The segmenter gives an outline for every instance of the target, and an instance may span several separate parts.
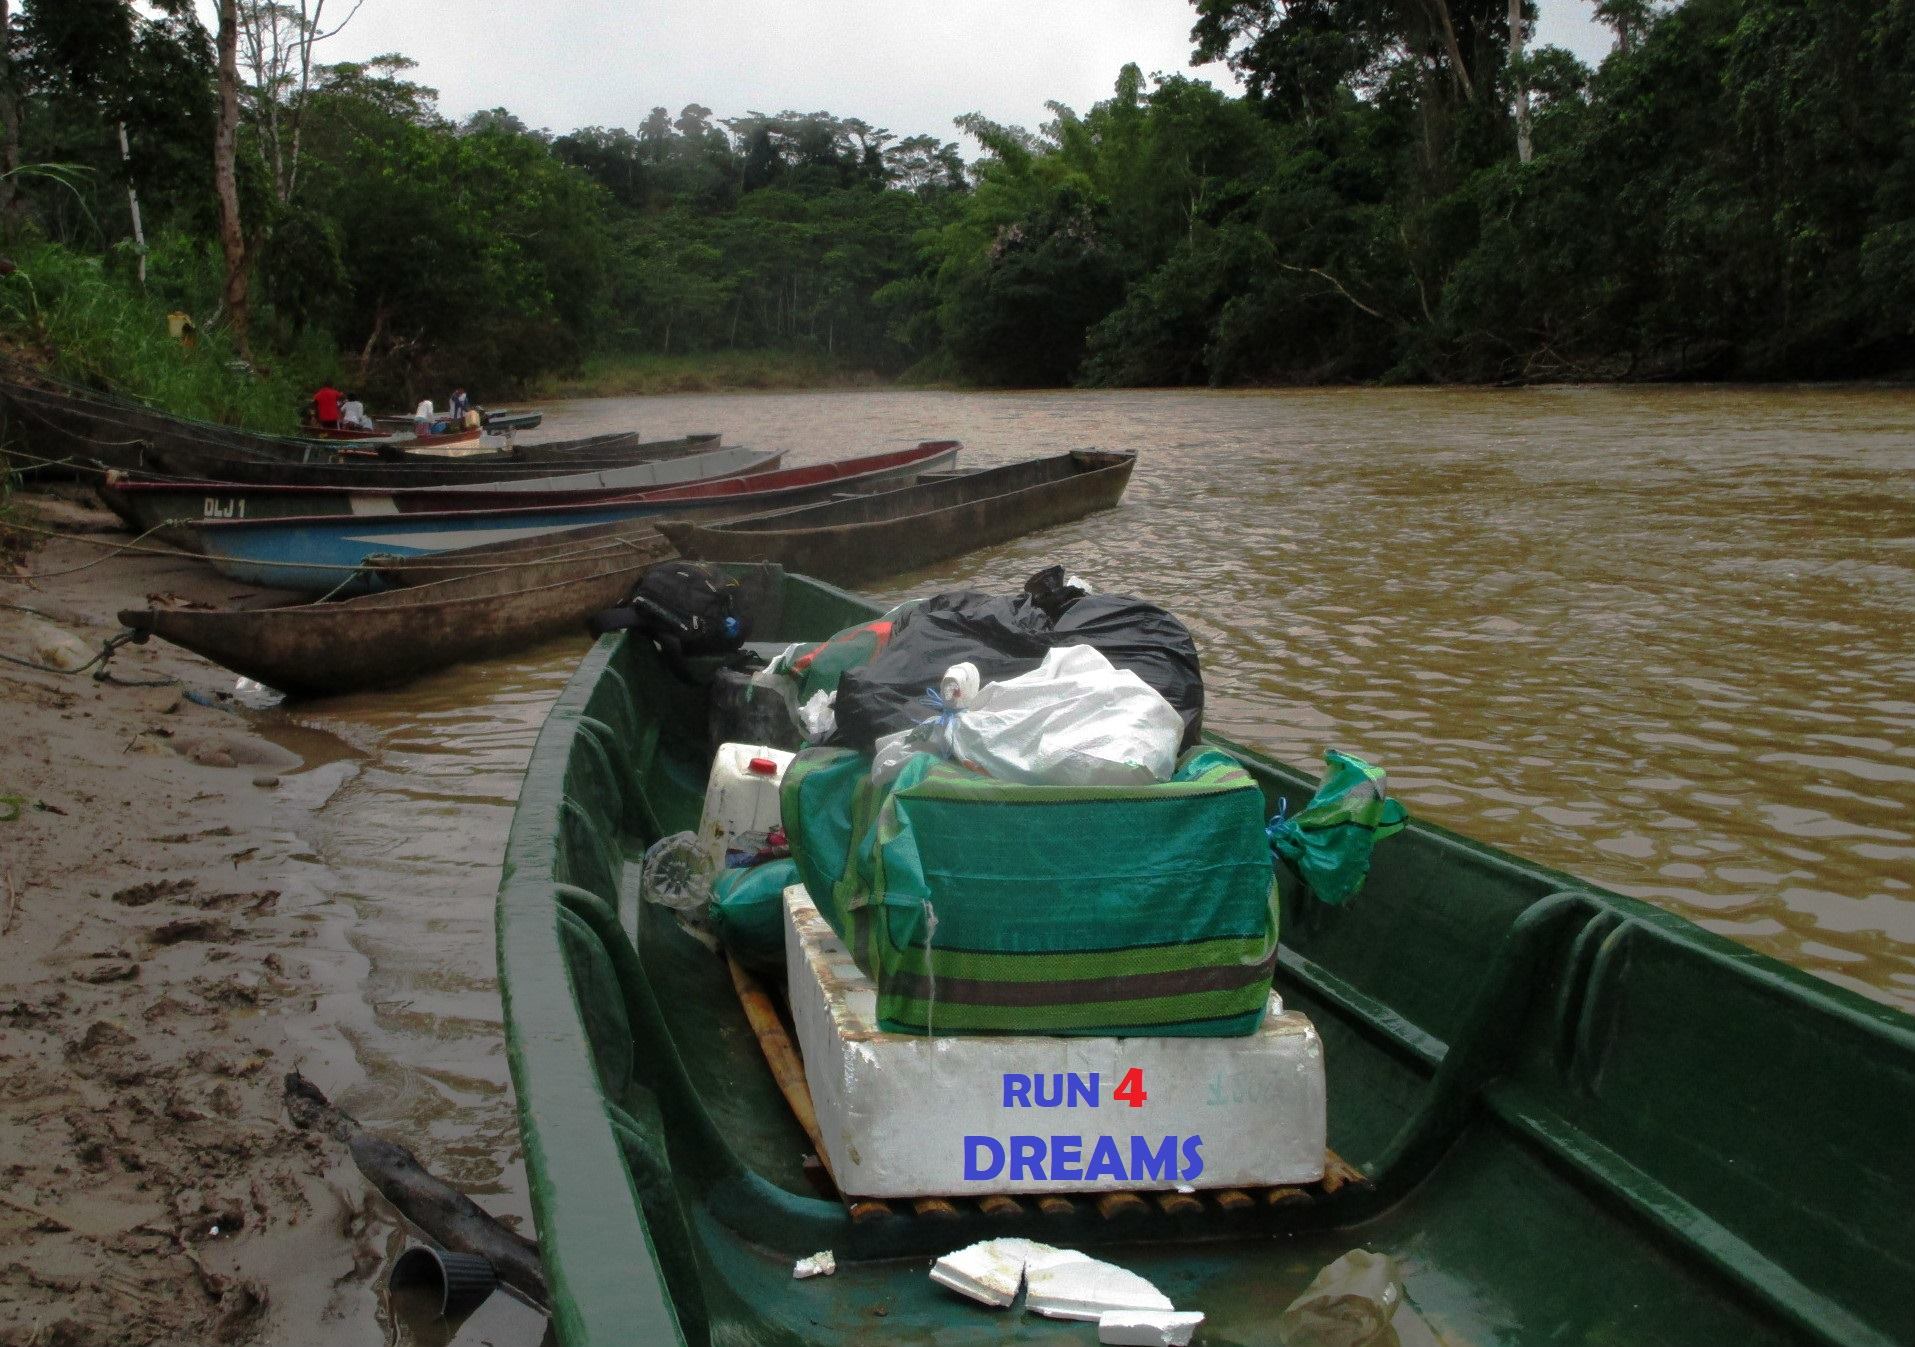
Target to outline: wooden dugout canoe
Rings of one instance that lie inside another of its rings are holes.
[[[95,491],[102,501],[137,531],[146,531],[197,519],[257,519],[334,516],[386,516],[445,511],[527,509],[612,499],[639,492],[761,474],[779,467],[784,452],[732,447],[699,454],[578,472],[550,470],[541,477],[415,487],[305,486],[246,485],[209,481],[155,481],[124,478],[110,472]]]
[[[328,427],[309,422],[301,425],[302,437],[324,441],[397,443],[410,437],[395,431],[374,429],[352,426],[340,426]]]
[[[455,458],[340,454],[317,455],[299,461],[201,450],[173,448],[149,450],[135,476],[278,486],[431,486],[543,476],[560,469],[581,471],[611,468],[714,451],[722,446],[719,434],[705,434],[644,443],[633,433],[619,433]]]
[[[577,561],[650,547],[654,539],[662,535],[653,519],[635,519],[531,537],[520,541],[460,548],[418,556],[389,556],[375,554],[366,558],[365,567],[374,574],[377,582],[391,589],[421,585],[492,567],[532,562]]]
[[[834,583],[850,585],[910,571],[1117,505],[1135,465],[1135,454],[1081,451],[725,522],[658,520],[658,527],[685,556],[711,561],[772,563]]]
[[[270,588],[326,592],[340,585],[368,587],[371,578],[362,572],[366,558],[375,554],[409,556],[438,553],[460,547],[498,546],[574,529],[664,515],[730,517],[825,498],[838,491],[869,489],[886,483],[907,482],[951,466],[961,447],[954,441],[931,441],[906,449],[762,473],[672,486],[583,503],[565,502],[518,509],[431,510],[382,514],[191,520],[181,526],[192,534],[191,546],[231,579]]]
[[[398,441],[407,451],[417,453],[438,453],[462,455],[484,451],[479,447],[484,433],[482,426],[471,426],[434,433],[414,433]]]
[[[350,441],[270,435],[172,415],[130,400],[73,387],[51,388],[0,378],[0,398],[15,444],[37,459],[133,472],[157,471],[192,477],[249,480],[199,464],[183,468],[158,462],[157,455],[206,456],[277,465],[350,464],[371,461],[452,466],[460,461],[438,453],[409,454],[408,447],[417,443],[410,434],[364,443],[355,451]],[[535,463],[553,452],[616,438],[598,435],[585,441],[470,452],[465,458]]]
[[[499,433],[537,428],[542,422],[543,414],[538,411],[519,411],[501,410],[482,413],[482,423],[489,433]]]
[[[661,1342],[1084,1344],[1091,1327],[980,1307],[928,1282],[931,1258],[981,1238],[1018,1234],[1104,1256],[1151,1278],[1183,1308],[1205,1311],[1204,1342],[1274,1344],[1277,1315],[1319,1268],[1356,1246],[1394,1255],[1404,1271],[1409,1302],[1447,1343],[1706,1344],[1723,1347],[1883,1347],[1915,1341],[1915,1224],[1908,1219],[1915,1193],[1915,1020],[1657,910],[1420,822],[1380,845],[1366,889],[1344,907],[1322,906],[1281,873],[1283,935],[1276,989],[1321,1032],[1328,1075],[1330,1144],[1365,1177],[1328,1190],[1219,1195],[1158,1194],[1115,1222],[1091,1202],[893,1206],[862,1219],[817,1189],[799,1163],[810,1147],[766,1067],[720,961],[637,896],[636,869],[650,840],[697,825],[709,757],[706,690],[673,680],[648,644],[620,632],[600,639],[551,711],[530,758],[505,855],[497,927],[507,1041],[541,1256],[555,1294],[553,1329],[564,1347]],[[757,567],[746,586],[760,641],[813,640],[876,615],[874,606],[822,583]],[[1274,810],[1308,801],[1315,782],[1246,748],[1213,739],[1246,765]],[[823,1248],[836,1252],[837,1275],[793,1282],[791,1262]],[[1110,1130],[1098,1117],[1036,1118],[1031,1131]]]
[[[450,665],[509,653],[566,632],[585,634],[587,617],[624,599],[645,567],[675,555],[669,543],[655,532],[630,532],[623,546],[455,574],[414,587],[342,600],[251,610],[130,609],[119,613],[121,623],[145,636],[157,636],[288,695],[314,697],[394,686]]]
[[[216,449],[231,453],[295,459],[312,454],[329,454],[338,447],[318,441],[267,435],[165,414],[136,403],[77,390],[55,390],[0,380],[0,401],[6,408],[11,431],[28,452],[42,459],[131,470],[144,466],[144,455],[156,447],[173,446]]]

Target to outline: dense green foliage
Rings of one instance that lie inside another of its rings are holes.
[[[14,258],[18,269],[0,278],[0,325],[17,349],[54,374],[71,381],[120,391],[191,418],[247,425],[272,432],[293,433],[306,392],[327,372],[335,358],[321,334],[310,334],[284,358],[244,375],[235,372],[233,351],[223,332],[200,334],[189,348],[171,335],[166,321],[169,305],[154,295],[143,295],[110,274],[103,260],[48,243],[27,249]]]
[[[1197,0],[1199,55],[1230,58],[1250,92],[1242,101],[1181,78],[1160,78],[1146,92],[1132,67],[1111,98],[1080,119],[1064,108],[1042,137],[977,125],[988,151],[976,190],[931,247],[936,314],[958,371],[983,380],[1152,384],[1385,379],[1474,381],[1606,377],[1847,377],[1908,372],[1915,361],[1915,2],[1897,0],[1690,0],[1672,9],[1616,0],[1601,7],[1623,41],[1593,73],[1558,48],[1529,53],[1522,69],[1534,109],[1535,159],[1517,161],[1505,0],[1407,6],[1371,0]],[[1433,20],[1448,15],[1457,44]]]
[[[873,296],[920,266],[915,240],[966,182],[956,146],[815,112],[714,121],[709,108],[653,109],[636,134],[592,127],[561,136],[529,129],[502,108],[451,123],[398,56],[320,66],[302,88],[295,63],[246,70],[239,187],[254,278],[254,349],[285,354],[321,337],[337,354],[332,373],[389,402],[464,384],[494,393],[552,384],[590,358],[603,370],[652,357],[735,351],[782,351],[781,369],[898,371],[925,352],[891,335],[891,314]],[[183,4],[146,18],[122,0],[37,0],[16,17],[9,48],[20,107],[23,207],[0,221],[15,248],[37,237],[99,260],[123,291],[123,317],[151,301],[192,314],[209,333],[221,325],[221,265],[214,237],[211,145],[215,74],[209,36]],[[67,354],[65,368],[106,381],[124,360]],[[138,192],[148,244],[142,255],[132,240],[128,185]],[[117,131],[124,124],[130,139],[123,161]]]
[[[984,156],[967,168],[954,145],[820,112],[716,118],[708,107],[653,108],[636,127],[533,131],[502,108],[450,123],[401,57],[316,67],[307,87],[280,65],[247,89],[240,175],[263,363],[314,374],[313,354],[376,398],[410,397],[464,383],[480,390],[700,386],[699,366],[766,382],[860,371],[991,384],[1144,384],[1666,377],[1855,377],[1915,369],[1915,0],[1600,0],[1619,45],[1596,71],[1549,47],[1511,62],[1507,0],[1194,0],[1196,54],[1233,63],[1248,93],[1125,68],[1112,97],[1081,115],[1059,104],[1040,133],[960,117]],[[105,334],[180,308],[217,334],[222,264],[212,240],[212,44],[184,0],[136,9],[123,0],[28,0],[8,38],[20,128],[19,205],[0,220],[38,290],[7,289],[0,325],[96,380],[129,379],[160,397],[161,339],[136,360]],[[241,391],[182,393],[197,408],[280,421]],[[1520,84],[1533,112],[1534,159],[1521,162],[1512,110]],[[130,236],[129,182],[146,216],[143,295]],[[196,360],[224,371],[214,334]]]

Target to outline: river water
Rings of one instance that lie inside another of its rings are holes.
[[[861,392],[592,400],[549,407],[540,439],[635,427],[652,437],[711,428],[735,443],[791,449],[794,464],[952,436],[965,442],[962,467],[1094,445],[1142,455],[1121,509],[892,581],[884,598],[964,585],[1014,588],[1032,570],[1061,561],[1102,589],[1138,592],[1178,612],[1199,637],[1213,727],[1314,772],[1331,746],[1380,764],[1415,815],[1685,915],[1713,930],[1871,996],[1915,1010],[1915,394],[1900,391],[1714,388],[1513,390],[976,394]],[[543,714],[584,648],[583,639],[432,678],[403,691],[287,709],[299,724],[337,734],[364,755],[319,812],[314,849],[354,905],[372,1015],[352,1042],[368,1082],[345,1100],[371,1124],[396,1132],[495,1210],[527,1217],[494,980],[491,903],[518,779]]]

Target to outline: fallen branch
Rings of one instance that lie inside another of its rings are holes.
[[[502,1282],[545,1307],[550,1300],[536,1243],[506,1228],[469,1198],[430,1173],[407,1148],[367,1132],[358,1121],[332,1103],[317,1087],[295,1070],[285,1078],[284,1097],[289,1116],[301,1130],[321,1130],[345,1144],[358,1170],[407,1220],[448,1250],[485,1257],[493,1266]]]
[[[1303,267],[1279,261],[1277,265],[1289,271],[1317,276],[1327,282],[1350,303],[1363,312],[1383,322],[1391,322],[1395,321],[1368,305],[1357,299],[1343,284],[1330,274],[1314,267]]]

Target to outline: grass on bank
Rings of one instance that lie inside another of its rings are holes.
[[[532,397],[546,399],[718,392],[744,390],[793,390],[869,386],[883,381],[869,370],[851,367],[818,353],[798,351],[726,351],[690,355],[610,354],[587,357],[575,372],[549,375],[534,382],[529,391]]]
[[[12,363],[25,363],[60,379],[147,402],[174,415],[284,434],[295,430],[310,387],[328,372],[335,357],[323,344],[307,343],[283,358],[259,355],[253,369],[240,362],[225,331],[199,331],[191,347],[171,335],[167,315],[176,308],[203,317],[204,309],[185,300],[182,291],[193,278],[165,273],[154,258],[145,290],[102,257],[82,254],[54,244],[41,244],[13,254],[17,270],[0,278],[0,339]]]

